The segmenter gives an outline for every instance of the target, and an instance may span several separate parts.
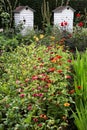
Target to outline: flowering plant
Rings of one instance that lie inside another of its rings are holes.
[[[40,130],[46,129],[50,130],[51,129],[58,129],[68,125],[69,114],[71,103],[72,105],[72,100],[71,96],[70,89],[68,89],[69,84],[69,80],[71,79],[70,73],[71,73],[70,67],[71,63],[70,54],[68,50],[66,50],[57,43],[55,44],[52,43],[50,46],[41,45],[37,46],[33,43],[29,46],[18,46],[16,50],[12,52],[3,54],[0,58],[2,61],[4,65],[4,70],[5,70],[0,80],[1,90],[0,89],[0,94],[1,102],[0,100],[1,119],[0,123],[7,129],[13,128],[11,129],[28,130],[35,130],[42,129]],[[44,36],[40,34],[40,38],[44,38]],[[38,39],[34,42],[38,43]],[[36,37],[33,38],[37,39]]]
[[[75,26],[80,27],[78,28],[84,27],[84,15],[79,12],[78,14],[77,12],[75,19],[75,24],[74,22]]]
[[[60,27],[62,31],[68,31],[68,27],[69,25],[67,21],[64,21],[60,23]]]

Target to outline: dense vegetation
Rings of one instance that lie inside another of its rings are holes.
[[[69,81],[67,80],[71,79],[70,73],[70,66],[71,62],[70,55],[68,50],[64,50],[64,46],[59,46],[58,43],[54,44],[54,40],[49,46],[41,45],[38,46],[33,43],[29,46],[23,45],[20,47],[18,46],[16,50],[12,52],[7,52],[2,54],[0,58],[1,62],[1,67],[3,68],[3,72],[1,72],[0,85],[1,85],[0,92],[0,113],[1,117],[0,122],[0,126],[4,127],[4,129],[13,129],[11,130],[17,129],[21,130],[21,129],[25,130],[25,129],[29,130],[48,129],[48,130],[53,129],[59,129],[59,127],[64,127],[68,125],[70,107],[70,105],[71,107],[73,102],[70,94]],[[38,37],[42,38],[43,34]],[[52,39],[55,37],[48,37]]]
[[[8,33],[5,35],[1,32],[0,41],[0,82],[0,129],[3,130],[33,130],[57,130],[61,129],[64,130],[68,129],[73,130],[77,130],[75,129],[82,130],[80,129],[86,130],[86,120],[87,116],[86,111],[86,91],[87,93],[86,86],[86,63],[87,59],[86,56],[87,52],[85,52],[86,49],[86,36],[84,36],[85,40],[82,38],[81,40],[81,36],[86,35],[86,29],[79,26],[80,32],[75,31],[72,35],[66,32],[62,33],[56,28],[51,27],[44,29],[47,31],[44,33],[41,31],[33,31],[25,36],[21,36],[21,34],[13,35],[9,36]],[[85,51],[82,55],[77,51],[75,47],[79,50],[79,51]],[[84,46],[83,50],[82,49],[82,42]],[[73,49],[73,43],[75,46]],[[78,45],[77,43],[78,40]]]
[[[29,31],[26,36],[22,36],[20,32],[21,28],[20,26],[14,29],[12,22],[12,20],[9,25],[9,21],[12,15],[12,10],[19,4],[18,0],[15,1],[11,0],[0,0],[2,6],[3,5],[0,11],[3,12],[1,16],[2,21],[2,25],[5,31],[0,32],[0,130],[87,130],[87,124],[86,126],[87,118],[87,108],[86,104],[87,98],[87,48],[87,28],[86,30],[87,24],[87,17],[86,8],[83,15],[80,11],[75,15],[76,17],[74,23],[73,33],[70,33],[65,30],[59,30],[58,27],[53,27],[49,22],[49,18],[45,23],[44,29],[42,25],[44,25],[38,21],[38,14],[40,13],[41,6],[43,1],[36,0],[30,1],[31,0],[26,0],[26,2],[23,0],[20,1],[20,4],[26,5],[26,4],[33,8],[33,7],[37,8],[38,12],[36,16],[36,25],[40,26],[43,29],[37,29]],[[65,1],[65,3],[62,1],[58,2],[57,0],[54,2],[51,0],[49,3],[50,11],[55,7],[62,4],[65,4],[68,2],[73,6],[77,1],[74,2],[70,1]],[[41,16],[42,22],[44,18]],[[50,3],[53,2],[54,4]]]

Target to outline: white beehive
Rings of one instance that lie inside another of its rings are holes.
[[[54,16],[54,25],[58,26],[60,29],[65,30],[71,32],[73,31],[73,26],[74,14],[75,10],[69,6],[59,6],[61,7],[57,7],[57,8],[53,10]]]
[[[34,25],[34,12],[36,11],[27,6],[19,6],[15,8],[17,9],[14,10],[14,18],[15,24],[16,26],[20,24],[21,23],[22,23],[24,28],[23,29],[21,32],[22,34],[26,34],[28,29],[30,30],[33,29]]]

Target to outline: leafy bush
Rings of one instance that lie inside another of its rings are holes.
[[[72,37],[69,38],[69,36],[66,40],[66,43],[65,44],[70,47],[70,49],[76,50],[76,47],[78,51],[82,51],[86,50],[87,46],[87,29],[85,28],[75,28],[73,34],[72,33]]]
[[[33,37],[33,40],[31,37],[32,40],[30,41],[33,41],[37,47],[37,45],[44,45],[49,46],[51,44],[56,44],[54,45],[59,44],[60,46],[64,45],[64,40],[61,38],[63,37],[61,32],[59,31],[58,27],[54,26],[56,27],[51,27],[51,32],[46,31],[44,34],[43,30],[41,33],[41,31],[37,32],[39,31],[35,32],[35,33]],[[49,27],[44,28],[48,30],[49,30]]]
[[[0,92],[0,127],[4,127],[4,129],[9,130],[7,129],[15,130],[19,129],[20,130],[39,130],[45,130],[43,129],[51,130],[49,129],[56,130],[62,128],[68,125],[68,123],[70,107],[72,103],[72,99],[69,86],[69,81],[71,78],[70,72],[71,74],[70,66],[71,64],[70,53],[62,47],[61,47],[57,44],[51,44],[50,46],[40,45],[36,47],[33,42],[30,46],[26,46],[24,45],[20,47],[18,46],[16,50],[12,52],[9,52],[3,53],[0,59],[3,63],[2,66],[4,66],[4,71],[1,77],[0,82],[0,87],[1,85]]]
[[[51,27],[51,31],[49,31],[51,32],[47,31],[45,33],[41,30],[36,30],[38,29],[34,30],[31,30],[27,31],[27,34],[23,36],[21,33],[17,32],[16,33],[14,29],[12,29],[4,30],[3,33],[0,34],[0,50],[3,51],[9,51],[14,50],[14,47],[15,49],[18,45],[22,44],[26,45],[30,45],[33,41],[37,46],[38,44],[45,45],[50,45],[50,43],[54,43],[55,41],[55,44],[60,42],[62,37],[62,35],[58,28],[59,27]],[[49,30],[49,27],[46,27],[46,30]]]
[[[11,38],[13,39],[8,38],[3,35],[1,35],[0,38],[0,50],[3,51],[10,51],[17,47],[19,42],[18,41],[16,37]]]

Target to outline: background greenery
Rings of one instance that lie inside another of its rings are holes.
[[[41,8],[43,1],[44,0],[14,0],[16,1],[12,0],[0,0],[0,15],[2,12],[6,12],[10,14],[10,22],[11,20],[10,24],[9,22],[10,26],[13,26],[13,10],[14,10],[16,6],[21,5],[27,5],[32,8],[36,11],[35,16],[35,26],[39,28],[40,30],[42,27],[42,19]],[[52,10],[56,8],[56,7],[62,5],[60,4],[65,5],[66,5],[67,1],[69,1],[69,5],[73,7],[76,11],[76,12],[81,11],[79,12],[84,12],[84,8],[86,8],[87,6],[87,0],[50,0],[46,0],[46,2],[48,1],[49,3],[50,12],[52,13]],[[53,18],[51,14],[51,23],[53,22]],[[0,27],[2,27],[2,22],[0,19]],[[39,16],[39,20],[38,18]]]

